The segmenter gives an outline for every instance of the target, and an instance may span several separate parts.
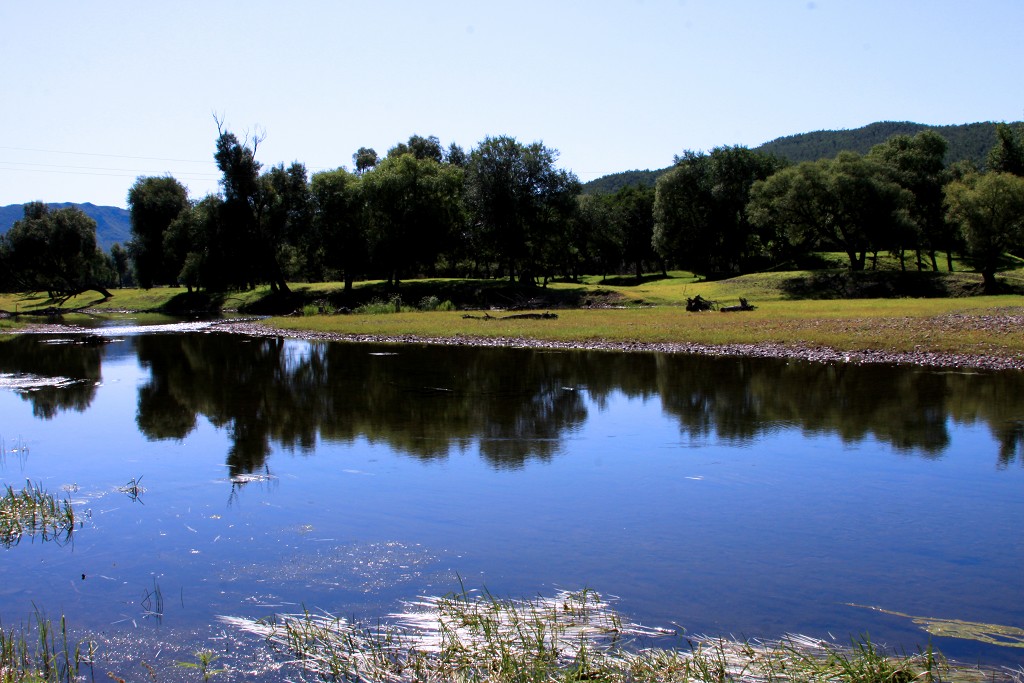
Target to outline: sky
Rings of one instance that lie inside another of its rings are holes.
[[[300,160],[310,172],[353,166],[352,155],[360,146],[372,147],[380,154],[412,135],[437,136],[445,147],[454,142],[469,151],[487,136],[511,135],[523,143],[538,141],[559,152],[557,166],[573,171],[583,182],[621,170],[666,168],[677,154],[729,145],[754,147],[778,137],[817,130],[856,128],[877,121],[911,121],[933,125],[1024,120],[1024,39],[1024,0],[521,0],[517,2],[478,0],[274,1],[0,0],[0,206],[36,200],[126,206],[127,191],[139,176],[174,175],[196,200],[219,189],[213,156],[218,119],[241,139],[261,136],[256,158],[266,167]]]

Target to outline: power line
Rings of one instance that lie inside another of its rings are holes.
[[[14,172],[19,173],[43,173],[69,175],[80,175],[104,177],[113,177],[134,178],[140,175],[164,175],[162,174],[147,174],[139,172],[122,172],[125,170],[113,169],[97,169],[100,170],[110,170],[115,172],[106,173],[94,171],[49,169],[27,168],[5,167],[0,164],[0,171]],[[214,175],[190,174],[174,174],[175,178],[195,180],[213,180],[219,177]]]
[[[153,172],[145,169],[119,168],[52,164],[0,160],[0,164],[5,164],[13,166],[16,168],[25,167],[24,170],[59,169],[69,169],[99,171],[120,171],[138,174],[149,174]],[[206,176],[210,178],[216,178],[220,176],[215,173],[204,174],[190,171],[185,174],[195,176]]]
[[[99,153],[57,150],[38,148],[32,148],[9,146],[0,146],[0,149],[6,150],[36,152],[58,154],[115,158],[157,161],[168,161],[184,163],[192,163],[211,164],[212,160],[205,160],[201,161],[197,160],[139,156],[121,155]]]

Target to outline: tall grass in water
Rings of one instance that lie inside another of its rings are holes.
[[[59,500],[53,495],[44,491],[41,486],[26,482],[26,486],[18,492],[11,485],[5,485],[5,493],[0,499],[0,542],[5,548],[15,545],[26,535],[32,537],[39,536],[44,540],[51,540],[61,543],[69,541],[76,527],[81,525],[69,500]]]
[[[36,611],[34,627],[6,630],[0,624],[0,683],[71,683],[79,679],[83,664],[91,666],[95,653],[94,643],[81,643],[73,644],[69,638],[66,621],[62,615],[57,629],[42,613]]]
[[[533,600],[500,600],[491,596],[460,593],[443,597],[430,597],[406,605],[406,611],[390,616],[394,623],[368,626],[327,615],[304,614],[279,616],[269,622],[223,616],[221,621],[263,637],[303,671],[330,680],[362,682],[449,681],[525,682],[598,681],[610,682],[647,681],[724,683],[732,681],[759,683],[810,681],[853,683],[931,683],[944,680],[982,681],[1017,680],[1012,673],[950,667],[931,651],[911,656],[888,655],[865,638],[846,648],[796,635],[777,642],[745,642],[706,638],[690,638],[680,647],[638,647],[639,640],[671,633],[624,622],[597,593],[581,590]]]

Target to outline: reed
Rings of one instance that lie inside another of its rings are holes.
[[[66,619],[62,616],[57,627],[37,609],[33,625],[7,630],[0,625],[0,683],[71,683],[81,679],[83,664],[91,669],[95,656],[95,644],[91,642],[73,643],[69,635]]]
[[[847,647],[794,635],[772,642],[693,637],[680,640],[674,632],[626,622],[600,595],[592,591],[561,592],[550,598],[510,600],[464,591],[441,597],[425,597],[405,605],[401,613],[389,615],[389,622],[369,626],[326,614],[279,615],[270,621],[221,616],[221,622],[265,638],[287,661],[309,674],[327,679],[359,682],[452,681],[520,682],[603,681],[613,683],[632,681],[773,683],[795,681],[819,681],[833,683],[893,683],[1000,680],[1022,682],[1024,673],[951,666],[931,649],[910,656],[886,652],[865,637]],[[676,646],[655,648],[649,644],[655,637],[673,637]]]
[[[69,499],[59,500],[53,495],[43,490],[40,485],[34,485],[29,480],[21,490],[15,490],[11,485],[5,485],[5,493],[0,499],[0,544],[8,548],[18,544],[26,536],[33,538],[38,537],[45,541],[54,541],[61,544],[71,540],[74,530],[81,525]]]

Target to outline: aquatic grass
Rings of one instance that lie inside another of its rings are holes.
[[[117,491],[124,493],[134,502],[142,502],[141,495],[147,490],[141,486],[142,475],[136,478],[133,478],[123,486],[117,487]]]
[[[76,519],[76,514],[69,499],[58,500],[56,496],[43,490],[41,485],[34,485],[29,480],[21,490],[16,490],[10,485],[5,485],[5,493],[0,499],[0,544],[8,548],[18,544],[26,536],[63,544],[70,540],[76,527],[80,527],[82,522]]]
[[[162,621],[164,614],[164,600],[161,588],[154,577],[152,591],[145,589],[141,603],[144,618],[155,618],[158,622]]]
[[[95,657],[95,643],[88,641],[73,644],[68,632],[67,620],[62,616],[56,628],[44,614],[37,609],[33,625],[7,630],[0,623],[0,683],[71,683],[80,679],[83,665],[91,667]]]
[[[755,683],[814,681],[841,683],[908,683],[912,682],[1021,680],[1017,672],[952,666],[929,648],[915,655],[888,653],[865,636],[846,647],[794,634],[777,641],[743,641],[705,637],[680,638],[674,632],[626,622],[598,593],[589,590],[560,592],[553,597],[524,600],[499,599],[489,594],[463,591],[441,597],[425,597],[404,605],[404,611],[389,616],[390,622],[370,626],[325,614],[279,615],[270,621],[221,616],[221,622],[262,637],[293,665],[323,679],[359,682],[450,681],[526,682],[579,681],[647,681],[725,683],[732,681]],[[674,636],[677,647],[651,647],[654,638]]]
[[[216,675],[229,672],[228,668],[213,668],[212,664],[220,657],[210,650],[200,650],[195,653],[196,662],[188,662],[180,661],[176,663],[179,667],[197,670],[205,683],[207,683]]]

